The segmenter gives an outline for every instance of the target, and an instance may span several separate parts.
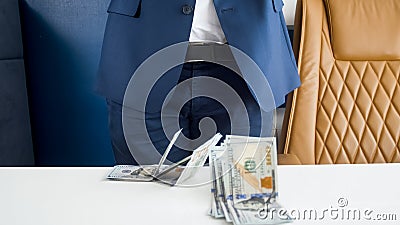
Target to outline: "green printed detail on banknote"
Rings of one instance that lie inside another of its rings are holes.
[[[247,224],[278,224],[292,222],[289,216],[264,217],[260,217],[260,211],[266,208],[281,208],[276,199],[278,194],[276,170],[277,172],[277,163],[276,140],[274,137],[251,137],[231,135],[227,135],[221,146],[215,146],[209,150],[211,179],[213,179],[211,190],[212,196],[210,214],[216,218],[221,218],[221,210],[227,222],[232,222],[236,225]]]

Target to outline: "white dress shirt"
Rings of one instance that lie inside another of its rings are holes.
[[[200,42],[207,43],[211,42],[222,43],[226,43],[226,39],[220,24],[216,11],[213,0],[196,0],[193,21],[190,35],[189,42]]]

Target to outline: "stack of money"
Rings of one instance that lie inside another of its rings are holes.
[[[231,135],[227,135],[224,141],[218,147],[217,144],[223,136],[219,133],[215,135],[205,143],[194,150],[192,155],[175,164],[169,165],[164,165],[164,162],[171,148],[183,130],[179,130],[176,134],[167,148],[158,165],[142,165],[138,166],[128,165],[116,165],[107,178],[113,180],[144,182],[156,181],[174,186],[190,186],[190,180],[195,177],[199,169],[203,167],[208,155],[211,180],[211,207],[208,214],[216,218],[225,218],[227,222],[232,222],[236,225],[263,224],[276,224],[292,222],[289,216],[282,212],[281,207],[277,202],[278,195],[276,169],[277,169],[277,160],[276,141],[274,137],[252,137]],[[187,161],[186,167],[181,165]]]
[[[219,146],[214,146],[209,149],[209,160],[212,183],[211,192],[211,207],[208,215],[218,218],[225,218],[227,222],[232,222],[236,225],[243,224],[278,224],[291,222],[290,218],[286,215],[278,215],[280,206],[277,202],[278,195],[276,169],[277,161],[276,142],[275,138],[271,137],[264,138],[227,135],[225,141]]]
[[[171,149],[178,137],[182,133],[182,129],[175,133],[170,143],[166,149],[158,164],[159,165],[142,165],[138,166],[134,165],[116,165],[107,178],[111,180],[142,182],[148,182],[155,181],[174,186],[190,186],[190,179],[196,176],[196,174],[205,164],[209,154],[210,148],[215,147],[222,137],[222,135],[218,133],[206,142],[194,150],[192,154],[176,163],[169,165],[165,165],[164,163]],[[186,166],[181,166],[186,162]]]

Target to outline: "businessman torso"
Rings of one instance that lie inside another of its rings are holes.
[[[106,28],[99,70],[99,77],[97,87],[98,91],[103,95],[118,102],[122,102],[125,90],[131,77],[140,64],[157,51],[171,45],[189,40],[194,11],[195,0],[112,0],[108,10],[109,16]],[[283,103],[284,96],[299,85],[297,71],[282,11],[282,0],[214,0],[215,8],[228,44],[244,52],[257,64],[266,77],[271,86],[277,104]],[[171,75],[166,80],[164,90],[171,89],[179,78],[179,73],[171,71]]]

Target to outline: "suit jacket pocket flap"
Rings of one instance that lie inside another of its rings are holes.
[[[280,12],[282,9],[284,4],[282,0],[271,0],[273,1],[274,11],[276,12]]]
[[[141,0],[111,0],[110,4],[107,11],[109,13],[115,13],[127,16],[135,17],[139,17],[140,11]]]

